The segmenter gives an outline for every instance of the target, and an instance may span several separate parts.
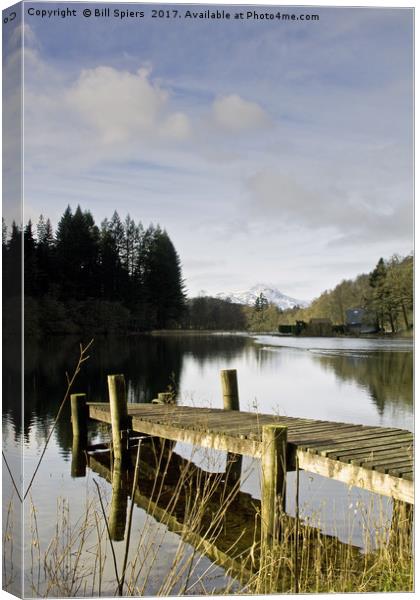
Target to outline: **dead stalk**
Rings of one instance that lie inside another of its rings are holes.
[[[85,356],[94,341],[93,339],[84,347],[80,343],[80,352],[77,364],[71,377],[66,372],[67,384],[67,388],[64,396],[52,426],[46,440],[39,459],[25,493],[24,492],[23,500],[25,500],[31,488],[44,456],[48,446],[49,442],[54,431],[60,416],[68,399],[70,392],[83,363],[89,359],[89,355]],[[14,482],[15,487],[16,489],[16,484]],[[13,480],[12,474],[11,474]]]
[[[131,502],[128,522],[128,526],[126,536],[126,541],[124,557],[122,571],[121,576],[118,587],[118,595],[122,596],[128,557],[130,542],[132,523],[133,512],[135,501],[135,494],[137,487],[139,470],[140,454],[141,444],[141,440],[139,440],[138,445],[134,475],[132,490]]]
[[[92,479],[97,489],[99,499],[103,518],[105,523],[109,542],[110,542],[110,545],[113,558],[114,567],[115,575],[119,585],[120,580],[118,570],[118,566],[115,552],[114,547],[110,533],[109,528],[108,522],[105,511],[99,486],[95,479]]]

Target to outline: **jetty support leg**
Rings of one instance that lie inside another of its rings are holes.
[[[239,411],[239,399],[237,375],[236,369],[229,370],[221,370],[221,380],[223,400],[223,406],[224,410],[232,410]],[[234,453],[228,453],[227,458],[226,465],[227,483],[232,486],[240,482],[242,467],[242,456]]]
[[[270,424],[262,427],[262,455],[261,459],[262,477],[261,508],[261,538],[262,548],[270,547],[279,538],[279,517],[285,511],[286,483],[287,472],[286,463],[287,435],[287,427],[274,424]]]
[[[71,473],[71,477],[84,477],[86,473],[86,462],[87,436],[88,409],[86,402],[86,394],[80,393],[70,395],[71,411],[71,417],[73,437],[72,446]]]
[[[128,448],[128,437],[127,433],[128,421],[127,400],[126,387],[124,375],[108,375],[108,385],[110,405],[110,411],[112,431],[112,440],[113,446],[114,462],[126,463],[129,457]]]

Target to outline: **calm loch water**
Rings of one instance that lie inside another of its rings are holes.
[[[105,401],[107,397],[106,376],[112,373],[125,373],[130,402],[150,402],[158,393],[169,388],[176,391],[179,404],[222,407],[219,370],[229,368],[237,368],[241,409],[299,417],[413,429],[413,356],[411,340],[390,340],[335,338],[302,338],[218,334],[208,335],[168,335],[96,339],[73,391],[86,392],[90,401]],[[4,448],[10,462],[17,466],[21,444],[25,450],[24,472],[27,481],[35,466],[65,390],[65,371],[71,372],[78,356],[78,340],[67,337],[27,344],[25,362],[25,423],[21,428],[15,392],[19,375],[11,356],[4,384]],[[72,439],[69,410],[66,410],[58,424],[32,490],[32,511],[28,505],[25,513],[27,537],[25,556],[26,596],[34,595],[33,535],[35,513],[40,545],[44,550],[56,533],[57,511],[69,510],[68,521],[74,526],[96,493],[93,479],[97,480],[106,499],[111,496],[111,486],[102,478],[88,469],[85,477],[71,477],[71,455]],[[371,495],[355,488],[351,490],[339,483],[300,473],[300,510],[325,531],[362,546],[364,537],[362,518],[354,508],[360,502],[371,503]],[[156,595],[179,548],[179,537],[147,515],[147,511],[137,507],[134,511],[132,553],[139,552],[135,532],[148,530],[152,539],[162,539],[157,559],[153,563],[143,592]],[[223,569],[214,569],[206,576],[210,561],[202,556],[197,570],[201,575],[200,586],[191,588],[190,593],[222,589],[227,582]],[[259,497],[259,468],[244,459],[242,489],[255,497]],[[105,596],[116,591],[109,547],[101,590]],[[223,471],[225,456],[213,455],[211,465],[205,465],[207,458],[198,451],[192,459],[200,466]],[[287,511],[294,515],[294,490],[295,472],[288,475]],[[91,440],[105,439],[104,427],[91,423],[90,431]],[[174,450],[183,457],[191,457],[191,448],[178,444]],[[115,542],[116,556],[122,561],[124,542]],[[389,503],[380,510],[390,511]],[[90,593],[81,589],[76,593]]]

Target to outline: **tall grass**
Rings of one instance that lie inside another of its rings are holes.
[[[375,538],[375,547],[363,552],[350,544],[343,544],[337,537],[323,535],[320,529],[302,525],[299,529],[299,539],[295,539],[296,531],[292,527],[287,518],[283,520],[281,541],[272,550],[272,554],[264,559],[264,569],[257,570],[244,588],[246,592],[263,594],[279,592],[292,593],[298,589],[301,593],[413,591],[413,559],[412,536],[410,518],[406,516],[406,508],[401,504],[394,507],[396,519],[391,523],[377,523],[370,510],[366,507],[367,523],[365,530],[365,548],[370,547],[372,531]],[[298,562],[293,556],[295,547],[298,549]]]
[[[69,504],[64,500],[58,501],[55,533],[46,544],[40,539],[36,508],[31,504],[31,565],[28,595],[43,597],[99,596],[103,595],[150,596],[205,594],[258,594],[291,593],[412,591],[413,586],[412,516],[404,503],[394,503],[393,520],[373,510],[372,506],[359,506],[358,511],[362,513],[365,539],[364,550],[342,542],[335,536],[328,536],[299,516],[282,515],[278,542],[261,554],[260,535],[260,503],[240,490],[240,482],[231,482],[228,473],[208,473],[181,458],[163,444],[145,443],[139,466],[139,484],[134,486],[129,473],[126,477],[127,495],[147,515],[143,520],[129,518],[125,533],[132,541],[130,552],[125,552],[127,544],[112,542],[105,518],[109,519],[113,504],[109,486],[103,480],[114,477],[107,452],[90,458],[90,465],[100,490],[100,496],[93,487],[82,517],[72,522]],[[115,562],[111,549],[115,548]],[[103,501],[104,513],[99,505]]]

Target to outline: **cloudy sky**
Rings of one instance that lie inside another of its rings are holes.
[[[55,225],[68,204],[91,210],[98,224],[116,208],[122,217],[129,213],[137,221],[159,223],[167,229],[179,253],[189,293],[236,291],[264,281],[299,299],[310,299],[344,279],[372,269],[379,257],[412,251],[412,128],[413,60],[412,11],[408,9],[282,8],[282,12],[320,14],[319,22],[248,20],[213,21],[151,18],[152,5],[139,7],[147,13],[144,19],[84,18],[80,11],[89,4],[77,4],[78,14],[75,18],[42,19],[25,14],[25,219],[48,215]],[[68,5],[47,3],[47,9]],[[223,7],[233,14],[242,9]]]

